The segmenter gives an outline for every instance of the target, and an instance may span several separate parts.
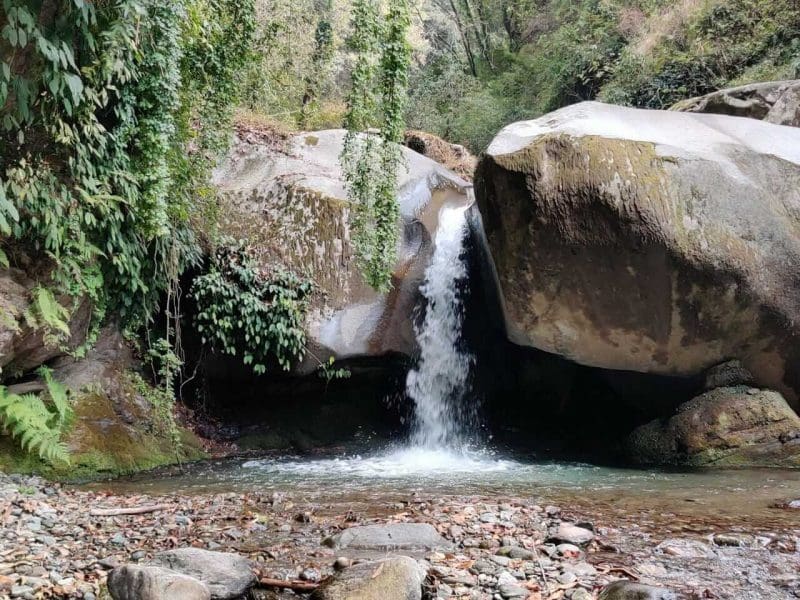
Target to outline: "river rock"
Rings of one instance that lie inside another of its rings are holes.
[[[360,563],[337,573],[333,578],[319,587],[311,596],[311,600],[422,600],[422,588],[427,572],[416,560],[406,556],[397,556],[380,561]]]
[[[342,129],[292,135],[278,144],[254,134],[241,133],[235,140],[229,153],[212,178],[220,193],[220,231],[249,243],[258,265],[266,269],[277,266],[304,274],[315,282],[315,290],[307,313],[306,326],[311,352],[306,353],[306,362],[296,367],[304,373],[319,368],[312,356],[344,358],[384,356],[389,353],[412,354],[416,349],[412,314],[419,297],[419,289],[431,257],[440,208],[445,204],[465,206],[471,202],[469,183],[430,159],[403,146],[402,151],[407,168],[399,169],[398,204],[400,214],[398,260],[393,272],[391,293],[378,293],[365,283],[357,263],[352,234],[352,217],[339,161],[345,133]]]
[[[677,594],[667,589],[626,581],[617,581],[604,588],[597,600],[678,600]]]
[[[208,600],[212,597],[209,590],[203,583],[192,577],[159,567],[151,566],[125,565],[110,572],[108,579],[108,588],[112,598],[116,600]]]
[[[392,523],[384,525],[372,525],[353,527],[347,529],[336,535],[325,539],[322,543],[328,547],[340,549],[348,548],[362,550],[423,550],[448,549],[452,547],[451,543],[440,536],[434,527],[428,524],[416,523]]]
[[[750,386],[754,383],[753,375],[743,366],[739,360],[730,360],[710,368],[706,373],[704,377],[704,389],[707,391],[723,387],[727,387],[743,385]]]
[[[682,101],[673,106],[671,110],[690,112],[712,113],[757,119],[780,125],[800,126],[800,80],[791,80],[751,84],[717,91],[703,96]]]
[[[559,544],[571,544],[578,546],[587,544],[594,539],[594,533],[587,529],[568,523],[560,523],[554,533],[548,538],[548,542]]]
[[[152,565],[164,567],[200,580],[207,586],[213,599],[225,600],[240,597],[256,582],[256,578],[247,559],[235,554],[217,552],[195,548],[182,548],[159,553],[151,561]]]
[[[800,385],[800,237],[800,129],[720,115],[641,110],[590,102],[573,105],[536,120],[510,124],[493,140],[477,169],[475,187],[480,216],[473,213],[473,226],[490,251],[489,261],[500,287],[500,302],[509,339],[521,345],[532,346],[593,367],[669,375],[694,376],[732,357],[739,358],[761,386],[778,390],[795,403]]]
[[[658,419],[639,427],[628,437],[627,450],[632,460],[644,464],[664,464],[702,466],[800,466],[800,419],[779,393],[740,386],[714,389],[680,406],[676,414],[667,419]]]
[[[706,544],[698,540],[676,538],[678,539],[669,539],[665,540],[657,546],[657,550],[662,552],[667,555],[690,559],[707,559],[714,558],[716,555],[712,549]]]

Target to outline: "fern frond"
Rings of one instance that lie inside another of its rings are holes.
[[[60,461],[69,464],[69,454],[67,448],[60,440],[63,421],[59,411],[51,412],[40,397],[33,394],[20,395],[8,393],[8,389],[0,385],[0,425],[8,431],[12,437],[16,439],[21,448],[28,452],[37,452],[40,457],[52,463]],[[66,394],[65,389],[60,392],[56,389],[56,396],[60,393]],[[65,398],[59,398],[58,403],[62,402]],[[67,412],[69,407],[67,403]]]
[[[37,286],[33,291],[33,298],[35,307],[39,322],[43,325],[60,332],[66,336],[70,336],[70,331],[68,323],[70,315],[69,310],[60,304],[55,298],[51,290],[42,286]]]
[[[56,411],[57,423],[59,426],[63,426],[72,414],[72,409],[69,397],[69,392],[65,386],[53,378],[52,371],[48,368],[42,365],[37,372],[44,379],[47,389],[47,393],[52,404]]]

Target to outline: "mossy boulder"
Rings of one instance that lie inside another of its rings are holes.
[[[262,268],[287,268],[312,279],[317,286],[306,321],[310,351],[298,371],[311,371],[320,365],[312,356],[341,359],[413,353],[417,348],[411,318],[432,252],[439,212],[443,205],[465,205],[471,202],[470,184],[432,160],[402,147],[406,167],[399,170],[398,202],[401,214],[397,263],[392,274],[392,291],[380,294],[366,284],[356,262],[352,236],[352,214],[339,161],[345,134],[344,130],[329,130],[290,136],[279,143],[252,132],[240,132],[227,157],[213,175],[220,194],[220,227],[223,233],[248,242]]]
[[[509,125],[494,139],[476,172],[476,196],[489,255],[499,286],[507,333],[512,341],[551,352],[591,367],[691,377],[727,360],[738,358],[760,386],[778,390],[795,404],[800,390],[800,163],[800,130],[752,120],[716,115],[637,110],[592,102],[577,104],[536,120]]]
[[[667,419],[655,420],[636,429],[627,440],[627,450],[631,459],[639,463],[709,467],[781,466],[786,467],[800,467],[800,419],[779,393],[745,386],[715,388],[680,406],[676,414]]]
[[[112,325],[102,331],[95,346],[84,359],[62,358],[55,362],[53,376],[71,391],[74,416],[63,438],[70,452],[70,464],[47,464],[24,452],[7,436],[0,436],[0,469],[11,472],[39,473],[58,480],[88,480],[131,473],[181,461],[204,457],[201,442],[189,430],[165,421],[154,404],[159,402],[158,395],[136,370],[137,364],[127,343]],[[36,381],[27,385],[35,391]]]

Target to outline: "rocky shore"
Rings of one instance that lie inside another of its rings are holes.
[[[780,599],[800,597],[799,528],[780,526],[780,514],[795,516],[791,504],[776,509],[775,526],[710,526],[663,515],[660,521],[612,519],[607,512],[592,512],[590,502],[577,510],[537,503],[533,499],[471,496],[430,497],[419,494],[381,500],[312,502],[298,494],[273,492],[263,494],[121,495],[65,487],[36,478],[0,475],[0,598],[166,599],[239,598],[276,599],[310,597],[314,600],[439,598],[446,599],[605,600],[689,598],[737,598]]]

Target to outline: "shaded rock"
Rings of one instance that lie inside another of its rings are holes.
[[[211,551],[195,548],[181,548],[160,553],[155,556],[150,563],[156,566],[161,566],[198,579],[207,586],[211,594],[211,598],[223,600],[235,598],[244,594],[256,581],[256,577],[252,571],[248,560],[238,555]]]
[[[778,392],[743,387],[731,387],[714,389],[680,406],[677,413],[668,419],[658,419],[636,429],[629,437],[627,444],[628,455],[635,461],[644,464],[681,464],[697,466],[744,466],[751,465],[774,466],[800,466],[800,419]]]
[[[452,544],[440,536],[434,527],[428,524],[414,523],[391,523],[384,525],[371,525],[349,528],[334,536],[324,539],[323,544],[332,548],[372,549],[389,550],[412,549],[429,550],[450,548]]]
[[[547,541],[558,544],[571,544],[578,546],[587,544],[594,539],[594,535],[592,531],[569,523],[561,523],[553,534],[549,537]]]
[[[310,372],[320,366],[311,356],[346,358],[383,356],[390,353],[411,354],[416,348],[412,315],[432,252],[440,209],[445,203],[465,206],[469,203],[467,182],[435,162],[407,148],[402,149],[408,168],[399,171],[398,202],[400,214],[398,260],[393,272],[393,289],[388,293],[378,293],[367,285],[357,264],[352,234],[352,217],[339,161],[345,133],[342,129],[291,136],[277,147],[260,139],[239,135],[226,159],[214,173],[213,181],[220,191],[220,228],[223,233],[248,242],[260,267],[267,269],[278,266],[304,274],[315,282],[317,291],[311,298],[306,324],[311,353],[306,353],[306,362],[297,366],[300,372]]]
[[[604,588],[600,594],[598,600],[678,600],[677,594],[667,589],[626,581],[617,581]]]
[[[674,105],[670,110],[686,112],[711,113],[758,119],[779,125],[800,126],[800,80],[791,80],[751,84],[717,91],[703,96],[682,101]]]
[[[739,358],[761,386],[779,390],[793,403],[800,388],[800,285],[796,277],[800,263],[800,129],[717,115],[641,110],[590,102],[573,105],[536,120],[511,124],[494,139],[476,171],[475,189],[483,230],[499,285],[507,335],[515,343],[541,349],[589,366],[664,375],[695,376],[733,356]]]
[[[117,568],[110,572],[108,579],[108,588],[113,600],[209,600],[211,596],[209,589],[197,579],[163,568],[152,566],[127,565]]]
[[[405,133],[403,144],[412,150],[429,158],[444,166],[466,180],[471,182],[478,159],[470,153],[463,145],[452,144],[437,136],[423,131],[410,130]]]
[[[722,387],[741,386],[739,385],[751,386],[754,382],[753,375],[743,366],[739,360],[730,360],[711,368],[706,372],[704,380],[704,389],[707,391]]]
[[[330,580],[319,587],[311,596],[311,600],[422,600],[422,586],[426,576],[426,570],[414,559],[404,556],[398,556],[379,561],[361,563],[340,571]]]

